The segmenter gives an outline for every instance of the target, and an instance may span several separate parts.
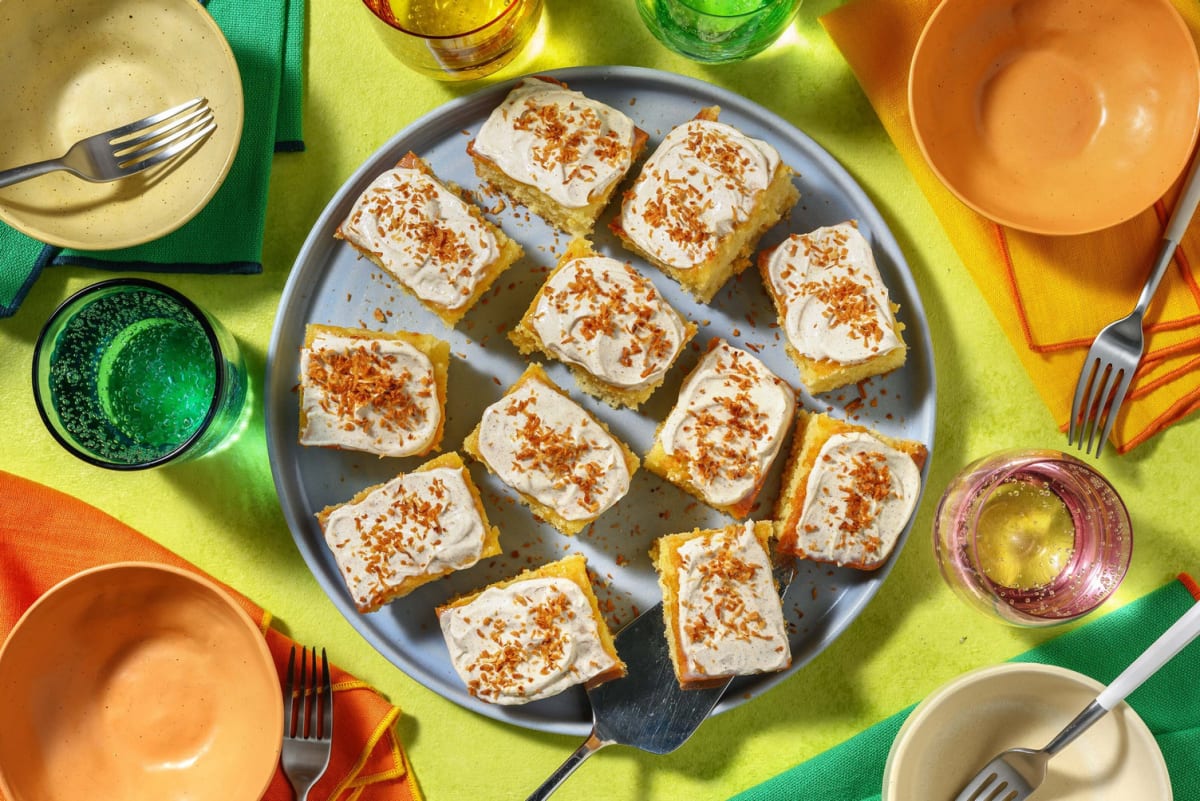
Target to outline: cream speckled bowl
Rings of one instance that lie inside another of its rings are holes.
[[[0,75],[5,76],[4,104],[0,104],[0,169],[60,156],[78,139],[125,124],[198,96],[207,96],[218,126],[212,137],[185,158],[116,182],[93,184],[65,172],[55,172],[0,190],[0,220],[41,241],[61,246],[100,250],[114,249],[144,243],[177,229],[199,212],[217,190],[233,162],[242,131],[243,99],[239,70],[226,40],[208,12],[194,0],[82,0],[66,3],[55,0],[0,0],[0,27],[4,44],[0,51]]]
[[[900,729],[887,758],[882,796],[885,801],[950,801],[985,764],[1002,751],[1014,747],[1041,748],[1105,688],[1092,678],[1060,667],[1028,663],[1007,663],[966,673],[937,690],[918,705]],[[1168,773],[1160,751],[1146,724],[1124,701],[1050,761],[1047,777],[1035,797],[1065,801],[1171,801],[1173,795]]]

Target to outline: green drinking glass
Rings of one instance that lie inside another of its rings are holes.
[[[144,469],[202,456],[231,438],[239,426],[246,403],[248,375],[236,339],[217,321],[177,291],[149,280],[113,279],[88,286],[63,302],[46,323],[34,347],[33,384],[36,406],[51,435],[69,452],[92,465],[118,470]]]
[[[774,42],[791,23],[800,5],[800,0],[636,0],[638,9],[647,28],[669,49],[699,62],[720,63],[742,60],[762,51]]]

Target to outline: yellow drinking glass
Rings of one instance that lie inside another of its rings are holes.
[[[541,16],[542,0],[362,0],[379,23],[377,30],[385,44],[406,66],[423,75],[444,81],[461,81],[484,77],[506,66],[531,39]]]

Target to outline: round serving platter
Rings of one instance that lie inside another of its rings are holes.
[[[465,146],[514,84],[505,83],[448,103],[404,129],[371,155],[330,200],[302,247],[284,291],[268,354],[265,401],[268,448],[277,491],[297,547],[334,604],[371,644],[408,675],[443,697],[493,718],[542,731],[586,735],[592,720],[585,693],[578,687],[552,698],[512,708],[486,704],[469,695],[450,663],[433,609],[444,600],[577,551],[585,555],[610,626],[615,630],[661,599],[656,576],[647,554],[653,541],[662,534],[728,525],[733,521],[643,469],[635,474],[629,494],[578,536],[567,538],[537,519],[480,464],[469,464],[491,521],[500,528],[503,555],[423,587],[369,615],[355,610],[314,514],[432,458],[381,459],[362,453],[299,446],[297,381],[306,324],[311,323],[426,332],[450,342],[452,355],[443,451],[458,450],[489,404],[497,400],[529,363],[505,338],[570,240],[524,209],[487,192],[476,177]],[[854,218],[872,245],[883,279],[899,307],[909,351],[906,366],[888,375],[821,396],[799,395],[802,406],[871,426],[886,434],[933,444],[936,390],[932,349],[919,294],[898,244],[866,194],[833,157],[785,120],[736,94],[694,79],[640,67],[586,67],[544,72],[586,95],[622,110],[649,134],[648,154],[668,130],[707,106],[720,105],[721,120],[772,144],[795,171],[802,198],[789,216],[762,239],[765,248],[788,236]],[[366,185],[411,150],[426,160],[441,179],[461,186],[525,251],[525,255],[451,331],[387,276],[332,235]],[[680,384],[712,336],[755,352],[768,367],[799,388],[798,370],[786,354],[773,307],[753,269],[730,281],[707,306],[696,302],[667,277],[624,250],[606,228],[616,203],[598,223],[593,243],[599,252],[633,263],[680,312],[697,323],[701,331],[653,396],[638,410],[615,410],[580,391],[564,365],[540,359],[553,379],[642,456],[650,449],[655,428],[672,407]],[[794,660],[787,671],[736,680],[713,714],[743,704],[801,668],[845,631],[880,587],[907,538],[907,529],[891,559],[879,571],[865,572],[802,561],[784,600]],[[778,489],[786,443],[751,517],[769,518]]]

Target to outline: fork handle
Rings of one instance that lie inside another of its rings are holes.
[[[67,169],[60,159],[51,159],[0,171],[0,189],[53,171]]]
[[[1156,260],[1135,307],[1135,311],[1144,314],[1182,239],[1200,203],[1200,154],[1194,157],[1180,195],[1168,221]]]
[[[1109,711],[1120,702],[1200,634],[1200,602],[1196,603],[1169,628],[1107,687],[1096,699],[1097,703]]]

